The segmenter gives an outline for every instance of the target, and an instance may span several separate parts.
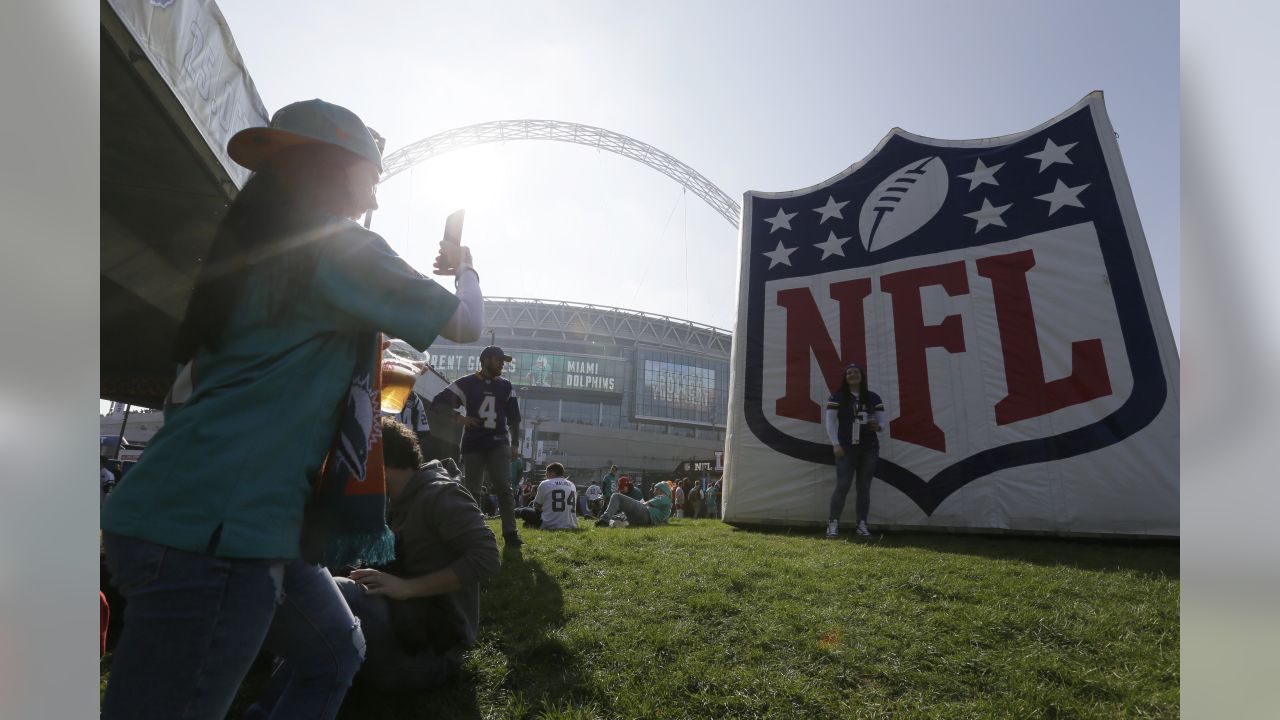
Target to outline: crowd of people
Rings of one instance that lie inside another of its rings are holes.
[[[484,298],[469,248],[442,240],[433,273],[453,279],[453,293],[411,267],[357,218],[377,208],[375,189],[382,169],[382,138],[346,108],[314,100],[290,104],[273,115],[269,126],[244,129],[229,140],[228,156],[253,172],[218,227],[178,333],[173,359],[181,369],[165,403],[165,425],[124,480],[102,468],[102,545],[111,583],[124,601],[124,619],[102,704],[103,718],[224,718],[251,665],[264,649],[276,658],[275,669],[248,716],[333,718],[358,672],[377,688],[421,690],[447,681],[458,673],[462,653],[475,642],[480,622],[479,586],[499,569],[499,546],[481,508],[487,506],[499,517],[504,547],[519,552],[518,519],[545,530],[576,529],[582,516],[608,527],[660,525],[673,518],[719,517],[720,481],[705,486],[686,478],[652,482],[649,493],[615,466],[581,492],[559,463],[547,465],[545,480],[521,483],[519,402],[502,369],[511,357],[494,345],[480,352],[480,371],[459,378],[424,406],[415,396],[398,420],[377,414],[383,335],[395,336],[424,352],[438,336],[464,344],[480,338]],[[857,478],[859,518],[864,520],[876,427],[860,419],[878,400],[851,365],[848,380],[827,406],[839,478],[830,511],[838,518],[854,474]],[[462,430],[456,447],[441,446],[425,421],[430,412],[450,414]]]
[[[647,500],[642,483],[633,481],[629,476],[621,474],[615,464],[603,475],[584,487],[576,482],[570,482],[561,463],[551,463],[545,468],[546,479],[559,479],[563,487],[573,486],[573,494],[567,501],[574,516],[587,520],[597,520],[604,514],[613,495],[620,494],[640,502]],[[672,504],[670,518],[720,518],[719,498],[722,480],[718,478],[703,480],[685,477],[659,481],[651,485],[648,493],[651,498],[657,484],[664,486]],[[524,519],[526,527],[538,527],[529,511],[542,504],[537,495],[545,482],[524,474],[524,461],[519,457],[511,462],[509,477],[516,520]],[[483,513],[490,518],[501,518],[503,513],[497,489],[486,479],[475,497]],[[450,458],[443,458],[443,462],[450,463]]]
[[[620,519],[621,510],[607,511],[615,494],[637,502],[647,502],[642,484],[620,474],[616,465],[600,478],[583,487],[567,478],[562,464],[553,462],[545,467],[545,481],[521,476],[522,463],[513,462],[510,477],[515,517],[530,528],[548,528],[536,516],[545,504],[542,494],[550,480],[556,481],[553,488],[567,491],[563,501],[557,500],[553,504],[559,512],[590,521],[605,519]],[[676,478],[652,483],[648,495],[651,500],[659,487],[671,503],[669,518],[681,519],[719,518],[719,494],[722,480],[702,481],[689,478]],[[502,517],[498,495],[486,481],[477,497],[482,513],[491,518]],[[556,522],[556,529],[563,529],[562,523]]]

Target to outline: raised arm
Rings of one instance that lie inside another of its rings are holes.
[[[470,262],[470,255],[468,250],[465,261],[459,265],[457,269],[455,294],[459,303],[454,313],[440,332],[441,336],[455,342],[467,343],[475,341],[480,338],[484,320],[484,299],[479,283],[478,274]]]

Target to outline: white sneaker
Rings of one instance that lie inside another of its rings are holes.
[[[871,534],[867,526],[865,521],[860,521],[857,526],[856,531],[856,535],[864,537],[870,537]]]
[[[826,538],[838,538],[838,520],[830,520],[827,525]]]

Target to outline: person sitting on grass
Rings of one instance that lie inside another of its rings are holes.
[[[648,501],[639,501],[621,492],[614,493],[600,518],[596,523],[597,527],[610,527],[613,516],[621,512],[629,525],[642,526],[665,524],[670,516],[672,504],[669,494],[669,489],[665,484],[657,483],[654,487],[654,497]]]
[[[603,493],[598,481],[591,484],[586,490],[585,495],[588,502],[588,509],[590,514],[599,515],[603,506]]]
[[[499,554],[496,539],[467,489],[452,479],[436,461],[419,467],[421,454],[413,431],[389,418],[381,420],[389,503],[388,521],[396,536],[397,556],[393,564],[383,569],[356,569],[348,577],[334,579],[361,624],[367,643],[366,659],[358,675],[380,688],[420,690],[442,684],[458,672],[462,652],[474,644],[479,626],[479,585],[499,570]]]
[[[487,518],[492,519],[500,516],[500,507],[498,498],[487,484],[481,485],[481,497],[476,499],[480,504],[482,512]]]
[[[530,507],[521,507],[516,510],[517,518],[525,520],[525,528],[540,528],[548,530],[576,529],[578,525],[576,486],[564,476],[564,469],[561,463],[553,462],[546,466],[546,478],[539,485]]]
[[[619,480],[619,486],[618,491],[623,494],[637,501],[643,501],[643,491],[639,484],[634,482],[627,476],[622,476]]]

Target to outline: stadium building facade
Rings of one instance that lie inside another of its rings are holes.
[[[554,461],[561,463],[581,485],[614,464],[631,477],[664,478],[686,461],[714,461],[724,449],[729,384],[730,332],[712,326],[620,308],[522,298],[486,298],[486,327],[481,341],[463,346],[440,339],[430,349],[430,365],[448,382],[477,369],[480,350],[489,343],[501,346],[513,359],[503,373],[517,388],[523,420],[524,455],[539,467]]]

